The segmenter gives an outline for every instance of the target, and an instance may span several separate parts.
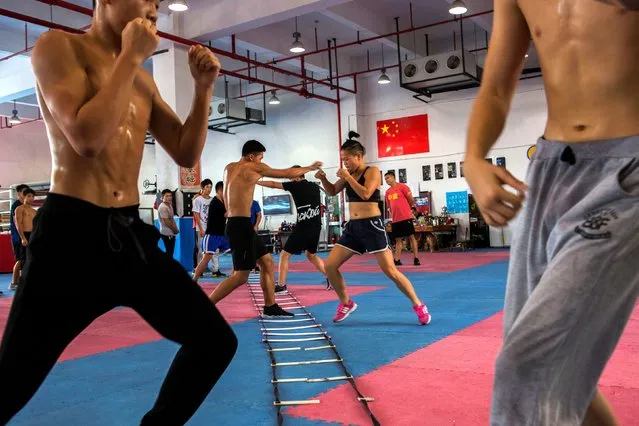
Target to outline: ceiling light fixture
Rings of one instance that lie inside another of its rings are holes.
[[[451,5],[449,11],[450,14],[457,15],[461,15],[467,12],[468,10],[466,6],[462,0],[455,0]]]
[[[290,52],[295,53],[301,53],[305,51],[306,50],[301,40],[301,35],[298,31],[297,22],[297,16],[295,19],[295,31],[293,34],[294,41],[293,42],[290,49]]]
[[[382,69],[382,73],[378,79],[378,84],[383,85],[392,83],[391,82],[391,81],[387,74],[385,69]]]
[[[187,5],[185,0],[172,0],[168,7],[170,10],[178,12],[182,12],[188,10],[188,5]]]
[[[19,118],[17,109],[16,108],[16,103],[14,100],[14,108],[12,112],[13,115],[12,116],[9,120],[9,124],[13,125],[22,123],[21,122],[21,119]]]
[[[268,102],[269,104],[274,105],[278,105],[280,104],[280,100],[277,98],[276,94],[276,90],[273,90],[271,91],[272,95]]]
[[[382,45],[382,68],[380,77],[378,79],[377,83],[381,85],[391,84],[391,80],[386,73],[385,65],[384,60],[384,54],[383,43]]]

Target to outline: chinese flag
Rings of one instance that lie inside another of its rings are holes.
[[[428,114],[386,120],[377,122],[378,153],[378,157],[389,157],[429,152]]]

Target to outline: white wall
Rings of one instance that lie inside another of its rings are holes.
[[[299,98],[297,95],[277,94],[282,103],[277,106],[267,105],[267,126],[255,125],[244,126],[235,129],[236,134],[232,135],[216,132],[209,133],[202,157],[202,177],[211,179],[214,183],[222,179],[225,166],[229,163],[240,160],[242,146],[247,140],[255,139],[264,144],[267,150],[264,157],[264,162],[274,168],[287,168],[297,164],[305,166],[317,161],[324,162],[323,168],[330,176],[334,176],[339,160],[337,114],[337,106],[324,101]],[[339,140],[345,140],[348,130],[348,116],[355,114],[355,96],[343,98],[341,107],[342,111],[342,136]],[[261,205],[263,195],[283,194],[282,191],[257,186],[254,197]],[[269,229],[277,229],[282,221],[295,221],[295,215],[288,216],[275,216],[266,223]],[[307,179],[314,180],[313,175],[308,173]],[[263,222],[259,228],[264,229]]]
[[[138,181],[138,188],[140,192],[140,208],[152,208],[156,199],[156,195],[145,195],[144,193],[145,189],[143,185],[144,181],[147,180],[151,183],[156,182],[157,169],[156,166],[156,145],[152,145],[146,144],[144,147],[143,156]],[[157,190],[161,191],[166,188],[158,187]],[[153,190],[153,187],[149,187],[149,190]],[[168,188],[174,190],[177,188]]]
[[[463,160],[466,142],[467,125],[477,89],[435,95],[429,105],[412,98],[413,93],[399,87],[397,71],[390,75],[392,84],[384,86],[377,85],[377,75],[358,81],[357,121],[360,134],[367,150],[367,163],[377,165],[383,172],[406,168],[408,185],[431,191],[434,213],[439,214],[446,203],[446,192],[469,190],[467,183],[459,174],[459,162]],[[488,157],[505,157],[507,167],[513,175],[520,179],[524,179],[528,164],[526,153],[529,146],[534,145],[544,129],[547,111],[545,96],[540,79],[521,81],[510,112],[503,134],[490,152]],[[428,114],[430,153],[378,158],[376,121],[415,115]],[[491,229],[491,246],[510,245],[510,231],[507,227],[502,234],[498,229]],[[434,164],[444,164],[444,180],[434,180]],[[457,178],[447,179],[447,162],[456,162]],[[460,219],[459,233],[464,234],[469,221],[468,214],[454,216]],[[422,181],[422,165],[431,165],[431,181]],[[388,189],[385,183],[382,189]]]
[[[11,99],[12,94],[18,93],[35,87],[35,77],[32,71],[31,64],[31,60],[29,56],[17,56],[0,63],[0,81],[3,81],[0,85],[0,98],[6,98]]]
[[[12,128],[0,130],[0,187],[7,187],[11,185],[26,182],[49,182],[51,177],[51,156],[44,121],[36,121]],[[142,207],[152,207],[155,200],[154,196],[142,195],[144,190],[142,183],[146,179],[154,183],[156,174],[155,159],[155,147],[151,145],[145,145],[138,185],[141,195],[140,202]]]
[[[3,187],[24,182],[46,182],[50,180],[51,170],[51,157],[45,127],[42,120],[0,130],[0,186]]]
[[[428,105],[412,98],[412,93],[398,86],[397,72],[389,74],[394,83],[386,86],[377,85],[377,74],[358,80],[358,95],[342,98],[342,133],[339,141],[344,141],[349,129],[357,130],[367,150],[367,161],[383,170],[407,168],[408,184],[432,191],[434,212],[439,213],[446,200],[446,192],[468,190],[466,180],[459,176],[459,163],[464,157],[466,128],[476,89],[435,95],[432,102]],[[296,95],[277,92],[282,104],[277,106],[267,105],[267,126],[253,125],[236,128],[234,136],[210,131],[202,157],[202,176],[215,182],[221,180],[226,163],[239,160],[242,144],[248,139],[257,139],[266,146],[265,162],[274,168],[286,168],[294,164],[307,165],[317,160],[325,162],[324,169],[333,180],[338,164],[337,106],[324,101],[303,99]],[[544,131],[547,110],[543,88],[539,80],[522,81],[514,100],[506,127],[501,137],[489,155],[494,158],[500,156],[506,157],[507,167],[517,178],[524,179],[528,163],[526,151]],[[0,131],[0,185],[5,186],[23,181],[40,181],[49,179],[51,162],[45,128],[41,121]],[[425,113],[429,115],[430,153],[380,159],[377,154],[376,121]],[[147,178],[153,183],[156,173],[156,154],[154,146],[145,146],[138,188],[143,192],[142,182]],[[434,180],[434,165],[442,162],[445,171],[447,162],[457,162],[457,179]],[[491,239],[494,246],[509,244],[510,235],[507,229],[503,236],[493,229]],[[261,203],[263,196],[282,192],[258,187],[253,197]],[[270,220],[269,228],[276,229],[283,220],[294,221],[294,216],[277,216]],[[432,181],[422,182],[422,165],[431,165]],[[151,207],[154,197],[141,195],[141,207]],[[459,215],[462,233],[468,225],[468,215]]]

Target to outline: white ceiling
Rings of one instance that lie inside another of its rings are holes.
[[[328,39],[336,39],[338,44],[354,42],[358,36],[362,39],[388,34],[395,30],[395,17],[399,17],[400,30],[410,28],[410,0],[272,0],[261,2],[254,0],[188,0],[189,10],[182,13],[170,12],[164,0],[160,9],[169,32],[186,37],[190,33],[190,37],[201,42],[212,42],[213,46],[227,51],[231,50],[231,34],[235,33],[238,54],[245,57],[248,48],[252,59],[257,52],[257,60],[264,62],[293,55],[288,50],[292,41],[295,17],[298,16],[298,28],[307,51],[316,50],[315,27],[320,50],[326,48]],[[383,44],[385,66],[397,64],[396,36],[389,37],[340,49],[338,53],[340,74],[364,70],[367,66],[366,57],[370,55],[371,68],[381,67],[381,53]],[[426,56],[425,33],[429,38],[430,54],[453,49],[453,39],[460,48],[460,33],[459,22],[453,22],[400,35],[402,57]],[[57,7],[51,7],[35,0],[0,0],[0,7],[47,20],[75,28],[83,27],[90,23],[89,17]],[[454,19],[447,11],[452,0],[413,0],[412,5],[413,28]],[[25,47],[24,23],[0,16],[0,51],[15,52]],[[465,49],[484,48],[493,13],[463,21]],[[306,56],[306,68],[318,78],[325,78],[328,74],[328,52]],[[492,10],[492,0],[464,0],[469,9],[468,14]],[[29,23],[27,45],[32,45],[44,28]],[[223,69],[236,70],[246,67],[239,61],[221,57]],[[300,60],[292,60],[276,65],[300,74]],[[275,74],[276,82],[283,84],[294,84],[300,81],[294,77],[290,78]],[[270,70],[260,69],[257,77],[270,81],[274,76]],[[92,8],[92,0],[72,0],[69,2]],[[164,41],[160,48],[171,45]]]

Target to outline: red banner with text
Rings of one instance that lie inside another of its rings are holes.
[[[201,164],[198,160],[198,163],[192,168],[188,168],[180,167],[180,189],[200,189],[201,175]]]

